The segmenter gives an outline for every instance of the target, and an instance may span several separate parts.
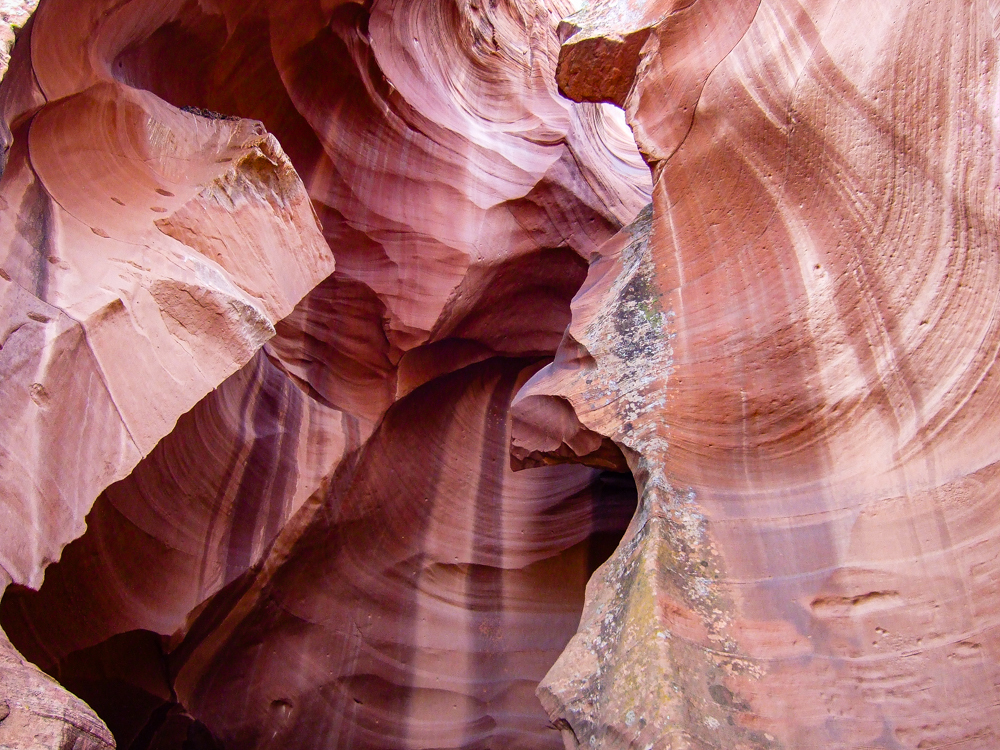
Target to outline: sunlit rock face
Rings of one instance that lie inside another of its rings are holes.
[[[225,740],[238,746],[301,747],[559,747],[559,739],[533,694],[537,684],[577,627],[585,582],[598,561],[600,532],[621,532],[636,507],[631,481],[614,480],[586,467],[567,466],[514,475],[509,468],[507,404],[517,386],[534,370],[515,360],[488,360],[423,385],[391,408],[367,445],[334,478],[335,490],[266,582],[259,578],[223,627],[193,646],[178,664],[177,696]]]
[[[0,0],[0,78],[6,72],[10,59],[10,52],[16,37],[17,32],[21,29],[37,6],[37,0]]]
[[[620,113],[605,105],[571,103],[556,93],[557,24],[572,8],[526,2],[505,4],[135,3],[45,1],[20,37],[0,95],[7,130],[7,164],[1,185],[10,319],[33,313],[59,328],[35,332],[6,387],[25,404],[7,415],[0,442],[19,462],[4,511],[21,512],[6,543],[15,587],[3,598],[2,621],[14,645],[100,713],[121,747],[563,747],[534,690],[577,628],[587,579],[616,545],[636,506],[632,476],[577,465],[546,467],[515,475],[510,466],[510,402],[518,388],[555,354],[591,256],[650,200],[650,178]],[[67,726],[85,708],[51,685]]]
[[[514,444],[521,453],[583,459],[602,436],[620,445],[640,485],[640,509],[618,552],[591,582],[580,632],[540,686],[539,695],[572,746],[611,748],[867,748],[994,747],[997,743],[997,585],[998,400],[997,107],[997,20],[991,3],[755,2],[662,3],[629,13],[595,4],[568,23],[558,77],[568,96],[620,102],[655,176],[652,209],[602,249],[573,305],[573,320],[555,361],[521,390],[514,407]],[[573,417],[545,433],[544,411],[568,405]]]
[[[198,518],[198,505],[171,513],[169,500],[179,494],[193,498],[221,483],[206,481],[196,492],[177,486],[187,459],[212,475],[207,445],[191,435],[217,435],[211,424],[217,404],[207,399],[126,479],[105,491],[91,512],[89,533],[68,548],[39,593],[8,595],[3,616],[18,647],[100,709],[123,745],[149,736],[166,745],[173,728],[165,722],[176,701],[228,747],[415,747],[436,741],[440,747],[485,746],[502,741],[521,747],[559,747],[561,743],[534,695],[535,687],[577,628],[587,578],[609,553],[636,509],[632,478],[572,465],[514,474],[509,467],[508,403],[516,387],[538,368],[523,360],[493,358],[424,384],[392,406],[371,438],[341,464],[328,490],[316,494],[281,531],[265,559],[200,609],[216,573],[244,572],[254,552],[235,543],[257,537],[269,544],[268,528],[245,529],[246,518],[284,521],[280,478],[294,472],[295,453],[268,453],[266,462],[249,461],[242,476],[228,479],[240,508],[217,507],[215,518]],[[252,452],[295,442],[295,435],[253,437],[235,447]],[[290,421],[271,411],[270,432],[289,431]],[[169,641],[148,640],[146,631],[174,635]],[[270,507],[253,507],[265,486]],[[151,687],[145,673],[171,676]],[[258,402],[277,398],[259,384]],[[273,467],[270,477],[251,474],[260,465]],[[122,702],[146,721],[122,713]],[[185,550],[194,541],[209,549]]]

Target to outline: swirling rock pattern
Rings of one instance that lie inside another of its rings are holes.
[[[997,743],[996,498],[997,208],[997,8],[995,2],[881,0],[848,10],[832,0],[688,0],[592,2],[578,12],[558,2],[231,0],[45,0],[19,39],[0,93],[7,164],[0,186],[4,402],[0,436],[7,535],[0,543],[0,564],[18,585],[3,598],[3,625],[22,652],[100,710],[122,747],[550,748],[993,748]],[[10,745],[55,731],[53,744],[107,746],[111,737],[85,707],[6,649],[0,685],[37,685],[38,700],[0,721]]]
[[[22,31],[3,90],[5,168],[0,185],[0,303],[2,307],[0,464],[5,534],[0,542],[0,563],[9,581],[39,587],[45,567],[85,528],[83,519],[102,490],[124,476],[172,430],[178,417],[249,360],[299,300],[335,268],[306,190],[276,140],[258,123],[237,118],[219,120],[180,111],[151,94],[122,85],[111,76],[46,58],[45,29],[51,15],[41,12]],[[38,736],[58,736],[58,715],[67,727],[61,742],[73,747],[82,709],[46,686],[50,705],[67,704],[61,715],[40,703],[28,712],[39,721]],[[104,741],[87,728],[88,743]],[[22,680],[37,682],[28,669]]]
[[[276,141],[258,125],[244,120],[215,121],[176,110],[151,95],[110,83],[100,83],[44,106],[16,124],[3,181],[2,295],[6,322],[2,353],[4,360],[4,482],[12,500],[3,507],[10,528],[22,529],[25,536],[12,535],[0,547],[0,563],[16,582],[38,586],[45,564],[58,557],[60,547],[82,531],[82,518],[100,490],[129,472],[198,400],[249,359],[274,332],[273,323],[286,315],[306,292],[333,269],[333,258],[322,237],[306,192]],[[49,445],[62,445],[62,456],[48,452]]]
[[[997,187],[996,13],[990,3],[875,3],[846,12],[834,2],[681,2],[633,16],[593,7],[575,20],[560,62],[560,80],[570,96],[620,102],[655,176],[652,209],[601,252],[574,304],[570,331],[555,360],[518,395],[514,420],[533,429],[514,436],[522,451],[565,457],[581,433],[609,437],[622,447],[640,485],[640,510],[619,551],[591,582],[580,632],[540,687],[540,697],[573,746],[624,747],[858,748],[989,747],[996,745],[997,539],[993,520],[998,454],[996,440]],[[541,431],[540,403],[572,404],[577,428]],[[615,80],[580,52],[589,45],[617,58],[624,72]],[[635,54],[627,44],[640,33],[644,40]]]
[[[290,747],[483,747],[507,744],[518,747],[552,747],[559,740],[533,696],[535,686],[576,628],[586,580],[595,562],[597,534],[621,531],[634,509],[634,491],[582,466],[567,466],[514,475],[509,468],[507,403],[526,375],[523,362],[487,360],[421,386],[392,407],[366,446],[340,471],[333,491],[272,576],[253,587],[224,626],[186,653],[175,683],[186,707],[216,730],[227,745]],[[239,705],[226,698],[235,689],[244,695]]]
[[[50,110],[74,106],[53,127],[51,152],[70,155],[41,187],[64,192],[92,236],[145,250],[115,260],[151,275],[128,283],[152,288],[148,315],[163,319],[208,388],[174,362],[166,337],[152,348],[173,368],[169,383],[105,357],[98,364],[126,381],[105,409],[138,392],[164,419],[125,425],[148,437],[111,473],[83,482],[65,465],[87,517],[87,533],[67,548],[38,593],[19,586],[3,599],[3,620],[19,649],[99,710],[122,747],[255,746],[377,747],[560,746],[561,740],[532,693],[576,628],[588,574],[607,556],[635,508],[632,479],[573,465],[515,476],[508,467],[509,403],[515,389],[554,352],[569,321],[569,301],[584,279],[589,257],[649,200],[650,178],[620,116],[607,106],[570,104],[555,93],[556,22],[570,10],[528,2],[499,5],[268,3],[119,3],[46,0],[19,41],[1,96],[11,144],[4,179],[33,188],[35,130]],[[213,284],[229,282],[249,311],[232,326],[210,294],[160,283],[180,252],[213,271]],[[88,152],[78,140],[114,135],[95,187],[68,178]],[[136,317],[129,300],[97,270],[74,293],[119,295],[127,319]],[[34,280],[25,249],[3,268]],[[177,172],[169,185],[147,174],[158,159]],[[60,538],[38,533],[53,549],[38,572],[80,528]],[[178,420],[180,399],[195,399],[219,385]],[[52,404],[48,412],[66,416],[81,411],[73,404]],[[113,339],[142,365],[142,347],[126,348],[116,327]],[[95,336],[87,329],[75,341],[82,352]],[[181,310],[189,298],[204,303],[202,312]],[[44,224],[34,234],[49,243],[52,231]],[[90,439],[94,456],[110,452]]]

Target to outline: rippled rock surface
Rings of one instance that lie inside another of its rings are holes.
[[[573,320],[554,362],[522,389],[514,406],[516,448],[539,459],[588,458],[573,442],[594,434],[619,444],[640,485],[640,509],[616,556],[592,579],[580,631],[540,687],[539,695],[571,745],[603,747],[860,748],[995,747],[997,740],[997,532],[997,316],[997,49],[995,8],[990,3],[875,3],[849,10],[837,3],[701,2],[634,7],[595,3],[569,20],[557,77],[568,96],[621,104],[655,177],[652,208],[602,249],[573,305]],[[545,411],[572,405],[572,429],[545,429]]]
[[[636,507],[631,476],[575,465],[514,474],[509,464],[510,400],[557,349],[590,257],[649,201],[650,179],[621,116],[608,106],[571,103],[556,94],[557,24],[570,7],[283,3],[82,3],[44,2],[21,37],[2,92],[9,150],[2,184],[11,341],[34,330],[16,316],[37,320],[35,337],[1,352],[13,356],[5,387],[24,404],[3,428],[12,521],[3,563],[16,585],[4,598],[2,620],[18,649],[97,710],[121,747],[558,747],[562,744],[533,691],[576,630],[588,577],[613,549]]]
[[[567,3],[547,1],[44,0],[18,37],[0,92],[5,165],[0,182],[0,511],[3,515],[0,665],[0,744],[12,747],[118,748],[705,749],[996,747],[998,737],[996,587],[1000,546],[995,535],[998,308],[997,27],[995,3],[720,0]]]

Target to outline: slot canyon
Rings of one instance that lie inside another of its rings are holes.
[[[0,476],[0,747],[22,750],[813,750],[997,750],[1000,742],[1000,8],[998,0],[306,0],[40,0],[0,0]]]

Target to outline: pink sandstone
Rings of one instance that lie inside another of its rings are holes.
[[[0,184],[0,382],[5,408],[0,419],[0,561],[8,587],[0,612],[0,744],[11,747],[578,748],[634,750],[995,747],[997,738],[996,491],[997,194],[997,15],[993,2],[881,0],[849,9],[829,0],[680,0],[441,2],[44,0],[18,37],[0,94],[6,161]]]

